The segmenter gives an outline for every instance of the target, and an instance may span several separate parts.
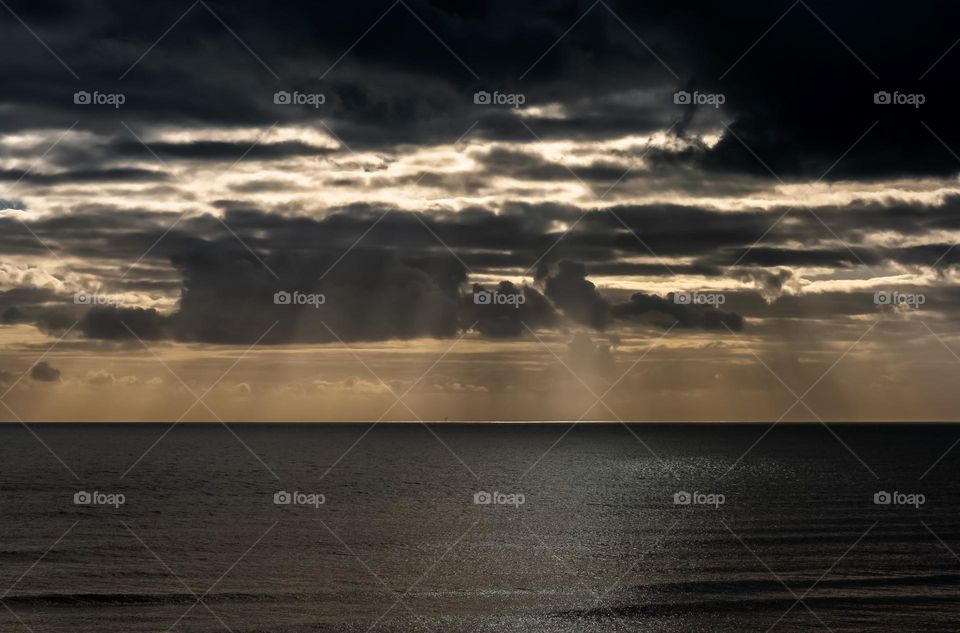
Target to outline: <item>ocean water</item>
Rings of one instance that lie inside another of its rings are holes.
[[[231,631],[235,633],[472,631],[481,632],[956,631],[960,620],[960,447],[930,468],[960,435],[960,427],[948,425],[830,425],[779,425],[743,456],[767,429],[766,425],[579,425],[562,438],[566,425],[383,425],[181,425],[168,432],[160,425],[41,425],[0,427],[0,631],[102,633]],[[282,490],[297,502],[276,503]]]

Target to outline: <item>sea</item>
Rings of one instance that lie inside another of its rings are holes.
[[[559,424],[41,424],[0,426],[0,631],[32,633],[226,632],[231,633],[384,632],[532,632],[957,631],[960,627],[960,460],[960,426],[948,424]]]

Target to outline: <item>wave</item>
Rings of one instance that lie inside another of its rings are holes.
[[[197,601],[197,596],[185,593],[54,593],[12,596],[5,597],[3,602],[27,606],[110,606],[190,604]],[[281,596],[265,594],[237,593],[219,593],[207,595],[203,600],[208,603],[223,602],[259,602],[289,599],[289,596]]]
[[[555,612],[556,616],[570,618],[604,618],[608,617],[643,618],[725,613],[755,613],[767,611],[784,612],[797,602],[777,580],[753,579],[679,582],[635,587],[631,590],[652,594],[649,601],[630,601],[605,607],[596,607]],[[804,602],[813,608],[872,611],[888,606],[954,609],[956,604],[956,588],[960,583],[960,574],[942,574],[826,579],[817,584],[816,594],[805,597]],[[813,581],[805,583],[793,583],[791,587],[799,597]],[[919,586],[925,587],[922,594],[910,589]],[[757,595],[769,593],[777,595]]]
[[[706,600],[690,602],[653,603],[622,605],[555,612],[556,616],[564,618],[590,618],[601,619],[611,617],[634,619],[728,613],[749,613],[753,615],[762,612],[785,613],[797,600],[785,592],[783,598],[763,598],[745,599],[741,596],[730,600]],[[903,608],[908,606],[929,611],[939,607],[946,609],[955,609],[956,595],[933,596],[912,594],[891,596],[859,596],[807,597],[803,601],[814,610],[840,610],[851,613],[857,610],[866,611],[879,611],[892,606]],[[798,605],[795,609],[804,609]]]
[[[711,580],[699,580],[638,585],[632,586],[633,591],[667,592],[678,595],[690,593],[708,593],[737,595],[766,590],[783,590],[783,585],[774,578],[754,578]],[[887,588],[894,589],[898,587],[923,586],[931,587],[936,585],[949,586],[960,585],[960,573],[940,573],[936,574],[923,574],[888,576],[872,576],[848,578],[825,578],[816,584],[818,589],[833,588],[839,589],[848,588]],[[795,592],[801,594],[815,579],[788,583]]]

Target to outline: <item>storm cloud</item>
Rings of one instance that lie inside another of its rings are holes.
[[[40,382],[56,382],[60,380],[61,372],[52,366],[46,361],[41,361],[34,366],[31,370],[30,375],[33,380]]]

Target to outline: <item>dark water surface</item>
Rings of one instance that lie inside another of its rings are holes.
[[[378,426],[361,439],[369,425],[232,425],[177,426],[148,452],[168,426],[35,425],[31,427],[50,450],[21,425],[0,427],[0,599],[0,631],[46,633],[212,632],[603,631],[956,631],[960,623],[960,500],[960,447],[930,468],[960,436],[960,426],[928,425],[830,425],[779,425],[738,462],[768,425],[578,426],[550,450],[567,425]],[[323,505],[276,505],[274,495],[279,491],[323,495]],[[124,496],[121,507],[74,504],[79,491]],[[682,491],[724,496],[722,505],[676,505],[673,496]],[[474,495],[482,489],[511,504],[474,504]],[[874,504],[878,491],[901,493],[893,505]]]

